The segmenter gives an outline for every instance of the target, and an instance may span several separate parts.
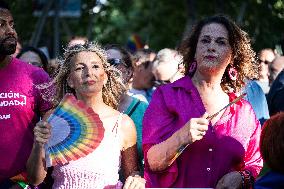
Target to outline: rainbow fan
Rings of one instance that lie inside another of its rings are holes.
[[[85,156],[94,151],[98,147],[104,136],[104,129],[103,124],[98,115],[93,110],[93,109],[84,104],[82,101],[78,100],[71,94],[66,94],[60,103],[55,110],[49,117],[47,121],[52,127],[51,136],[48,142],[45,147],[46,155],[46,166],[48,167],[56,165],[63,165],[69,162],[69,161],[73,161]]]

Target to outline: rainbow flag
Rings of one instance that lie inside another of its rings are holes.
[[[136,34],[131,35],[128,39],[127,43],[127,47],[132,53],[138,50],[138,49],[142,49],[144,46],[144,45],[141,40],[141,38]]]

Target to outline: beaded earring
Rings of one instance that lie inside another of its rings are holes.
[[[188,70],[188,73],[191,78],[194,74],[196,70],[197,66],[197,62],[194,60],[191,64]]]
[[[228,72],[229,76],[232,81],[236,81],[237,79],[238,73],[236,69],[235,69],[233,66],[229,68]]]

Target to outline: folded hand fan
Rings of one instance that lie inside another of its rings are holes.
[[[98,147],[104,136],[104,129],[103,124],[98,115],[93,110],[93,109],[84,104],[82,101],[78,100],[71,94],[66,94],[60,103],[55,110],[49,117],[47,121],[52,127],[51,132],[51,136],[45,148],[46,152],[46,166],[48,167],[56,165],[63,165],[70,161],[73,161],[85,156],[94,151]]]

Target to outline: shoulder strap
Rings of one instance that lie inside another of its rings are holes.
[[[116,122],[113,128],[112,127],[112,132],[115,132],[117,135],[117,131],[121,124],[123,116],[123,113],[121,112],[118,117]]]
[[[136,102],[134,105],[127,115],[130,117],[131,117],[131,116],[134,112],[140,103],[141,102],[138,98]]]
[[[117,122],[120,123],[121,123],[123,117],[123,113],[122,111],[119,115]]]

